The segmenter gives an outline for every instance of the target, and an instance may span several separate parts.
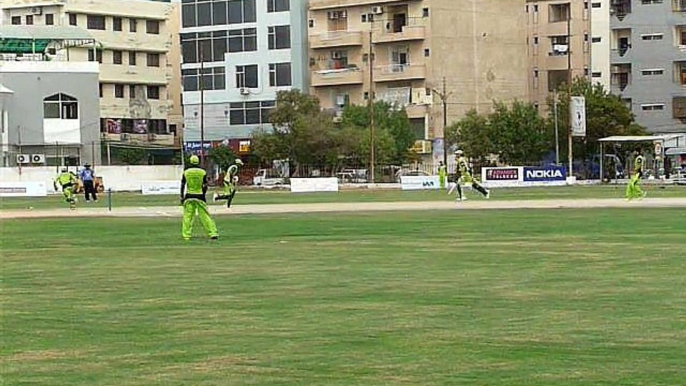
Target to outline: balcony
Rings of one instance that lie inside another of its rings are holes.
[[[355,68],[350,68],[330,70],[325,70],[313,72],[311,81],[313,87],[321,87],[362,84],[364,79],[363,74],[358,68],[354,67]]]
[[[313,49],[332,48],[336,47],[357,46],[362,46],[363,42],[362,33],[361,31],[334,31],[330,32],[327,32],[310,36],[310,47]]]
[[[686,12],[686,0],[673,0],[672,4],[672,8],[674,12]]]
[[[628,64],[624,65],[612,66],[611,81],[611,89],[612,93],[617,94],[622,93],[631,83],[631,65]]]
[[[623,21],[632,11],[631,4],[631,0],[612,0],[611,5],[610,14],[617,17],[619,21]]]
[[[682,87],[686,88],[686,61],[683,61],[679,62],[675,62],[674,65],[675,82],[681,85]]]
[[[106,142],[114,142],[125,143],[135,145],[170,146],[168,147],[179,145],[174,134],[156,134],[152,133],[144,134],[122,133],[121,134],[107,133],[101,133],[101,139]]]
[[[373,42],[377,44],[392,43],[407,41],[425,40],[426,36],[426,31],[424,18],[412,18],[406,19],[404,16],[388,22],[382,27],[380,32],[376,32],[373,37]]]
[[[313,11],[347,7],[370,6],[375,6],[390,5],[399,1],[397,0],[310,0],[309,5],[310,10]],[[421,0],[407,0],[413,2],[417,2]]]
[[[629,46],[624,48],[617,48],[611,50],[611,63],[626,63],[631,62],[632,58],[632,51]]]
[[[377,82],[389,82],[422,79],[426,78],[426,67],[423,65],[399,64],[390,64],[392,65],[377,67],[375,68],[374,81]]]

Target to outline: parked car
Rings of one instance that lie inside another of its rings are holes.
[[[339,178],[339,183],[364,183],[368,181],[367,173],[367,169],[343,169],[337,174],[338,180]]]
[[[253,178],[253,184],[257,186],[270,187],[285,185],[285,179],[283,178],[274,176],[269,174],[267,169],[259,169]]]
[[[410,170],[402,169],[397,172],[396,173],[396,180],[399,184],[401,181],[401,177],[404,176],[431,176],[431,174],[427,172],[420,170]]]

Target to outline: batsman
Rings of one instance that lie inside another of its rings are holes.
[[[73,173],[69,172],[67,168],[63,167],[60,174],[56,177],[53,183],[55,190],[58,191],[58,186],[61,188],[66,202],[70,204],[70,209],[74,210],[76,207],[76,199],[74,196],[74,191],[77,185],[77,178]]]
[[[481,193],[484,197],[489,198],[490,196],[490,192],[481,186],[472,176],[472,172],[468,162],[464,156],[464,152],[458,149],[455,153],[458,170],[459,174],[459,178],[452,184],[448,194],[452,194],[453,190],[457,189],[458,196],[456,201],[464,201],[467,199],[462,190],[460,183],[471,184],[472,188]]]
[[[191,240],[193,224],[196,214],[209,237],[215,241],[218,237],[216,225],[209,213],[206,201],[206,195],[208,187],[207,176],[206,171],[199,167],[199,159],[197,155],[192,155],[189,160],[190,167],[184,171],[181,183],[181,202],[183,206],[182,236],[184,240]]]
[[[240,166],[244,166],[242,160],[237,158],[232,165],[228,167],[223,179],[223,194],[214,193],[214,201],[227,200],[227,208],[230,208],[233,199],[236,193],[239,179],[238,175]]]

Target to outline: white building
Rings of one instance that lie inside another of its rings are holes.
[[[283,0],[235,0],[229,1],[183,0],[181,7],[181,31],[184,120],[185,126],[184,141],[197,144],[201,139],[201,131],[205,141],[228,141],[234,149],[247,153],[249,140],[256,129],[269,128],[269,111],[274,108],[277,91],[295,89],[307,90],[306,2]],[[201,108],[201,94],[204,100]]]
[[[592,81],[603,85],[608,92],[611,88],[611,70],[610,57],[611,51],[610,16],[610,0],[595,0],[591,2],[591,20],[592,44],[591,57]]]

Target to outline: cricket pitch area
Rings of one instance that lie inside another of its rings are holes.
[[[197,222],[193,241],[180,240],[180,206],[140,206],[105,208],[3,210],[0,215],[0,384],[52,386],[57,385],[209,386],[230,385],[424,386],[473,385],[496,386],[681,385],[686,377],[686,197],[664,197],[631,202],[603,198],[451,202],[447,201],[349,202],[237,205],[229,209],[211,205],[220,233],[219,241],[206,240]]]

